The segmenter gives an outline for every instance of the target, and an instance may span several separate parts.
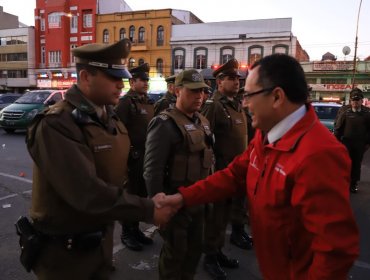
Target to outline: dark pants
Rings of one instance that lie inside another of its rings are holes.
[[[203,206],[196,206],[185,209],[181,209],[164,228],[159,231],[164,241],[161,251],[159,261],[159,279],[164,280],[190,280],[194,278],[201,255],[202,251],[203,231],[203,223],[204,215]]]
[[[352,162],[351,171],[351,184],[355,184],[360,180],[361,174],[361,166],[363,158],[363,156],[365,152],[365,143],[361,141],[358,141],[350,139],[343,139],[342,141],[343,143],[346,147],[349,153]]]
[[[48,241],[39,258],[33,270],[39,280],[63,280],[68,279],[91,280],[109,280],[111,272],[110,269],[111,268],[113,236],[113,227],[108,229],[100,247],[87,251],[83,251],[75,249],[67,250],[65,244],[55,240]]]
[[[231,208],[232,203],[230,199],[227,200],[213,203],[206,206],[205,217],[204,243],[204,252],[206,255],[217,254],[224,245],[225,239],[226,228],[230,218]]]

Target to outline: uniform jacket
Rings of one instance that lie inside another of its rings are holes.
[[[208,119],[215,137],[215,141],[214,150],[216,158],[216,169],[225,168],[234,158],[236,156],[244,152],[247,146],[247,121],[245,113],[242,108],[241,105],[237,99],[231,101],[224,95],[217,91],[216,92],[212,99],[207,100],[201,113]]]
[[[118,116],[127,128],[131,142],[131,145],[137,149],[144,152],[147,127],[150,121],[154,115],[154,109],[152,100],[149,100],[147,96],[141,96],[137,93],[131,90],[129,90],[126,95],[121,98],[119,103],[115,109]]]
[[[48,111],[37,117],[35,121],[30,127],[27,137],[27,146],[34,163],[33,187],[31,215],[37,227],[50,234],[64,234],[86,232],[100,229],[115,220],[124,220],[131,221],[144,220],[151,221],[153,216],[153,205],[151,201],[126,194],[123,189],[127,176],[127,161],[129,150],[129,141],[126,128],[118,119],[111,108],[107,106],[108,119],[105,123],[99,120],[94,108],[83,96],[77,86],[73,86],[66,94],[65,100],[50,107]]]
[[[154,115],[157,115],[164,110],[168,108],[174,108],[176,103],[176,97],[175,95],[170,93],[171,92],[167,92],[165,95],[154,104]]]
[[[281,139],[274,143],[264,145],[261,131],[257,131],[247,150],[233,161],[228,167],[197,183],[193,187],[179,188],[186,205],[190,205],[224,199],[232,195],[242,188],[246,188],[255,248],[263,278],[267,280],[306,279],[318,279],[345,280],[349,270],[359,253],[359,234],[349,202],[350,161],[345,148],[319,121],[311,105],[307,105],[309,111]]]
[[[361,106],[361,112],[353,112],[352,107],[349,105],[343,108],[343,106],[339,112],[335,122],[335,126],[334,133],[338,140],[349,140],[358,143],[366,144],[370,144],[370,111],[368,107]]]
[[[213,153],[211,147],[210,139],[212,138],[207,119],[198,113],[195,113],[193,118],[190,118],[175,108],[176,109],[167,109],[154,118],[149,125],[144,165],[144,176],[149,195],[152,196],[159,192],[176,193],[179,186],[184,185],[189,185],[200,179],[204,178],[209,174],[210,168],[213,163]]]

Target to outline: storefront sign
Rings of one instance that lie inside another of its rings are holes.
[[[350,92],[352,89],[352,84],[309,84],[309,87],[312,87],[312,91],[337,91]],[[355,84],[354,87],[356,87],[366,92],[370,90],[370,84]]]
[[[353,70],[353,62],[349,61],[326,61],[322,62],[313,62],[313,70],[316,71],[338,71]]]
[[[53,79],[55,80],[45,79],[38,79],[37,82],[37,87],[40,88],[67,88],[71,87],[75,82],[76,84],[76,79],[69,79],[59,80]]]

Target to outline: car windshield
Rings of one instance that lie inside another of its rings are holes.
[[[316,112],[320,120],[321,119],[335,119],[338,111],[340,107],[336,106],[314,106]]]
[[[47,98],[50,94],[50,92],[46,91],[31,91],[27,93],[26,93],[15,102],[15,103],[22,104],[42,104]]]
[[[3,95],[5,96],[0,96],[0,104],[5,104],[12,103],[19,98],[19,96],[7,95]]]

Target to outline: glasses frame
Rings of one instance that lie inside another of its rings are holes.
[[[275,85],[274,87],[264,88],[260,90],[254,92],[248,93],[244,93],[243,96],[244,99],[248,99],[253,96],[266,92],[272,92],[276,87]]]

